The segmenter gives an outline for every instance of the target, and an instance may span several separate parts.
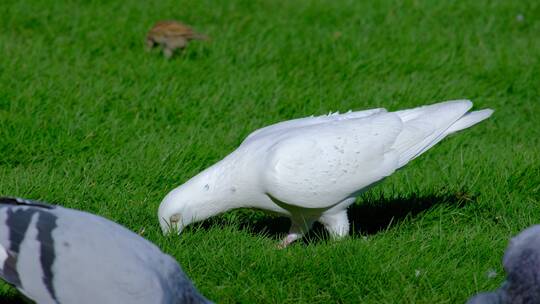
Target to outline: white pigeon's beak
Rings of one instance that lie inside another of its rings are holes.
[[[162,217],[160,219],[160,224],[163,234],[167,235],[171,233],[180,234],[183,228],[181,215],[177,213],[178,214],[174,214],[167,219]]]
[[[177,188],[167,194],[160,204],[158,210],[158,219],[163,233],[166,234],[174,233],[176,234],[180,234],[184,227],[190,223],[189,221],[186,221],[186,215],[188,215],[185,206],[186,204],[180,199],[182,192]]]

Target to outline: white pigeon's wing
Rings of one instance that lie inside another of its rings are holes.
[[[256,139],[261,138],[274,133],[292,130],[292,129],[336,121],[339,121],[351,119],[355,119],[367,117],[379,113],[386,112],[386,110],[382,108],[376,108],[367,110],[353,112],[349,112],[341,114],[337,113],[332,113],[315,117],[314,116],[290,120],[281,122],[264,127],[254,131],[243,141],[242,145],[250,142]]]
[[[275,144],[269,149],[263,181],[267,192],[276,202],[306,208],[328,208],[351,196],[389,175],[426,151],[449,134],[471,126],[489,117],[493,111],[489,109],[467,113],[472,106],[469,100],[456,100],[390,113],[381,111],[367,114],[358,118],[346,118],[310,123],[300,124],[286,128],[277,126],[272,129],[255,134],[254,137],[262,136]]]
[[[398,166],[398,156],[391,148],[403,126],[401,119],[395,114],[389,113],[381,113],[367,117],[337,121],[302,127],[283,133],[270,149],[263,174],[263,180],[266,192],[270,196],[281,203],[303,208],[328,208],[355,194],[370,185],[393,173]]]

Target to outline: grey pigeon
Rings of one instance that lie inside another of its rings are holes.
[[[120,225],[98,216],[75,210],[19,198],[0,198],[0,277],[14,286],[25,295],[38,303],[116,304],[127,303],[211,303],[200,295],[174,259],[170,256],[161,252],[155,245]]]
[[[525,304],[540,303],[540,225],[535,225],[528,228],[510,240],[509,244],[503,259],[503,266],[507,274],[507,279],[503,285],[497,290],[493,292],[483,293],[476,295],[466,303],[471,304]]]

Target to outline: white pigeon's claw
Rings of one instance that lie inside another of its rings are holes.
[[[301,238],[302,238],[303,235],[298,233],[291,233],[293,234],[289,234],[279,243],[278,244],[278,249],[283,249],[287,247],[295,241]]]
[[[232,209],[246,207],[261,209],[287,216],[292,219],[290,235],[281,245],[286,246],[304,235],[310,229],[298,228],[301,219],[322,222],[333,238],[341,238],[349,234],[349,224],[346,215],[346,208],[354,202],[356,197],[428,150],[450,134],[470,127],[489,117],[493,111],[489,109],[470,112],[473,103],[467,100],[457,100],[388,113],[385,109],[374,109],[340,114],[331,112],[327,115],[289,120],[262,128],[251,133],[234,152],[169,193],[160,204],[159,215],[168,218],[177,211],[182,215],[182,227]]]
[[[82,304],[99,303],[128,303],[132,304],[155,303],[210,303],[195,288],[172,257],[163,253],[153,244],[131,231],[106,219],[84,212],[17,198],[0,198],[0,278],[13,285],[25,295],[37,303],[78,303]]]

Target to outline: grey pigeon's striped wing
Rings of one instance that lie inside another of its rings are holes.
[[[41,280],[40,285],[45,287],[45,293],[49,295],[53,301],[55,298],[55,293],[52,287],[52,262],[54,259],[54,251],[52,247],[52,232],[56,225],[56,217],[48,211],[55,207],[32,201],[13,198],[0,198],[0,223],[5,223],[6,227],[0,234],[0,257],[4,257],[0,261],[0,276],[8,282],[20,289],[22,288],[21,277],[17,266],[21,255],[21,249],[27,232],[33,222],[37,231],[36,241],[38,250],[40,267],[43,273]]]
[[[70,209],[26,202],[22,204],[11,201],[4,203],[0,198],[0,258],[4,256],[0,272],[2,278],[14,285],[30,298],[40,303],[172,303],[181,298],[197,299],[190,295],[198,295],[200,300],[191,303],[205,303],[206,299],[200,296],[192,284],[183,273],[174,259],[164,254],[155,246],[141,237],[119,225],[100,217]]]
[[[0,235],[2,255],[3,259],[0,262],[0,274],[3,279],[16,286],[20,287],[20,279],[16,270],[17,253],[19,253],[20,245],[30,223],[31,218],[34,213],[32,210],[24,210],[24,209],[13,211],[15,210],[4,208],[6,209],[0,209],[0,220],[6,223],[9,228],[7,229],[2,229],[2,235]]]

